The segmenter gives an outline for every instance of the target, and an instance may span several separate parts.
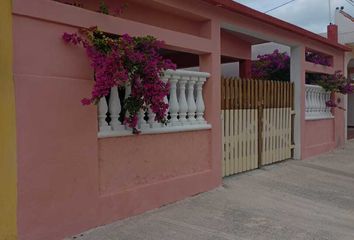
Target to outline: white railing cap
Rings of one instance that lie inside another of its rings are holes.
[[[207,78],[210,77],[210,74],[206,72],[193,71],[181,70],[173,70],[169,69],[165,71],[165,74],[171,75],[188,76],[199,77],[203,77]]]
[[[315,88],[322,89],[324,88],[318,85],[306,84],[306,86],[305,84],[306,88]]]

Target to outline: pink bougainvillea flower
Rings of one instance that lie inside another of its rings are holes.
[[[129,114],[125,119],[123,123],[135,130],[138,122],[138,113],[141,108],[150,108],[156,114],[155,120],[161,122],[165,122],[166,112],[169,106],[163,101],[169,92],[169,84],[162,81],[161,76],[166,69],[176,69],[176,65],[172,63],[169,59],[164,59],[160,54],[160,49],[164,43],[150,36],[142,37],[133,37],[127,34],[120,36],[110,37],[101,32],[95,26],[88,29],[80,29],[79,34],[75,34],[64,33],[62,37],[65,42],[84,47],[93,69],[95,82],[91,93],[91,97],[82,99],[81,104],[86,105],[98,102],[101,97],[109,95],[111,88],[115,86],[125,87],[128,82],[132,89],[130,97],[126,98],[124,102],[125,109]]]
[[[327,101],[326,102],[326,106],[329,107],[337,107],[337,103],[333,100],[332,99]]]
[[[92,100],[87,98],[83,98],[81,101],[82,105],[90,105],[92,102]]]

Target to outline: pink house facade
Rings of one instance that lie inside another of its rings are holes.
[[[14,47],[0,46],[0,50],[9,51],[2,61],[8,63],[7,73],[8,93],[7,104],[13,111],[1,112],[1,117],[8,120],[7,124],[0,125],[0,130],[12,128],[1,136],[9,147],[4,150],[4,166],[7,178],[0,180],[11,183],[9,187],[1,186],[5,194],[0,196],[3,201],[17,202],[16,206],[4,206],[5,215],[0,216],[0,221],[6,227],[0,231],[0,239],[18,239],[25,240],[60,239],[105,224],[150,210],[217,187],[222,183],[221,170],[222,163],[221,114],[221,63],[240,62],[240,77],[250,77],[251,46],[258,43],[277,42],[291,47],[291,81],[295,82],[294,159],[304,159],[326,152],[343,145],[345,141],[344,114],[343,110],[335,110],[330,118],[305,119],[306,95],[305,72],[333,73],[337,70],[344,71],[344,54],[349,49],[332,38],[327,39],[229,0],[154,0],[148,1],[126,0],[127,8],[119,17],[98,13],[98,0],[82,1],[82,6],[78,7],[52,0],[8,0],[1,16],[11,27],[5,40]],[[97,25],[104,32],[119,35],[126,33],[134,36],[151,35],[167,43],[164,51],[180,68],[197,67],[202,74],[180,71],[181,77],[195,78],[194,85],[200,83],[200,94],[205,110],[197,103],[196,108],[205,121],[191,127],[172,127],[168,129],[147,130],[139,136],[114,132],[102,133],[97,106],[83,107],[79,101],[90,93],[93,83],[93,74],[83,50],[66,45],[61,38],[63,32],[76,32],[78,28],[86,28]],[[305,61],[305,49],[310,49],[332,56],[333,62],[331,67],[318,66]],[[107,1],[107,5],[114,9],[115,1]]]

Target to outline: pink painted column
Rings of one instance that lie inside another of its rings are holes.
[[[306,125],[305,118],[305,46],[297,46],[291,48],[291,55],[290,78],[293,83],[294,81],[295,87],[294,99],[295,107],[294,130],[294,141],[295,145],[294,154],[294,159],[303,159],[303,154],[305,147],[304,143],[305,141],[305,123]]]
[[[211,24],[211,34],[214,48],[212,52],[207,54],[203,54],[199,56],[200,67],[200,71],[210,72],[211,76],[205,85],[204,90],[205,97],[204,97],[206,109],[205,114],[206,119],[212,126],[211,148],[212,159],[213,183],[216,183],[217,186],[221,184],[222,177],[221,176],[222,153],[222,149],[221,145],[222,141],[221,134],[221,97],[221,65],[220,58],[221,54],[220,47],[220,24],[214,20]]]
[[[335,121],[335,137],[334,142],[335,140],[336,147],[342,146],[345,144],[346,140],[346,136],[347,126],[346,127],[347,112],[341,109],[336,108],[334,111]],[[344,55],[342,56],[335,56],[333,60],[337,62],[336,70],[340,70],[344,73],[346,70],[346,68],[344,60]],[[343,95],[336,94],[335,98],[340,99],[340,103],[339,106],[345,109],[347,105],[346,103],[347,101],[347,96]]]
[[[240,74],[239,73],[241,79],[242,78],[249,78],[253,77],[251,75],[251,64],[252,64],[251,60],[247,59],[243,59],[245,60],[240,60],[239,64]]]

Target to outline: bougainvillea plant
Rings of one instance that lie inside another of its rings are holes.
[[[332,75],[321,74],[321,77],[317,80],[313,82],[324,88],[327,92],[343,94],[350,94],[354,92],[354,88],[352,84],[348,79],[344,77],[341,71],[337,71]],[[340,98],[339,98],[335,100],[331,99],[326,102],[326,106],[329,107],[338,107],[339,109]]]
[[[258,60],[252,62],[252,77],[256,78],[269,80],[288,81],[290,80],[290,59],[289,55],[285,52],[281,53],[279,50],[275,50],[272,54],[257,55]],[[314,84],[322,86],[327,92],[345,94],[350,94],[354,92],[354,87],[349,80],[344,77],[341,73],[341,71],[336,71],[333,75],[329,75],[317,73],[306,73],[306,84]],[[307,51],[305,57],[306,55],[306,60],[314,63],[323,65],[330,66],[329,58],[319,54],[312,52]],[[338,107],[339,109],[340,98],[336,99],[337,100],[332,99],[326,102],[327,107]]]
[[[330,57],[319,53],[308,50],[306,50],[305,53],[305,59],[306,61],[325,66],[331,66]]]
[[[259,55],[257,56],[257,60],[252,62],[252,67],[251,69],[252,77],[261,79],[265,79],[279,81],[290,81],[290,59],[289,55],[285,52],[281,53],[277,48],[273,53],[269,54]]]
[[[152,112],[156,114],[155,120],[162,123],[166,122],[165,114],[169,105],[164,102],[165,97],[169,92],[169,85],[161,80],[164,70],[177,68],[169,59],[164,59],[159,52],[164,42],[156,40],[153,36],[137,37],[133,37],[126,34],[119,36],[110,36],[98,30],[96,26],[88,29],[82,29],[77,33],[70,34],[65,32],[62,37],[65,42],[75,45],[79,45],[85,48],[87,55],[90,60],[94,73],[95,82],[92,90],[91,97],[82,99],[82,104],[86,105],[94,103],[97,104],[101,97],[108,96],[112,87],[116,86],[121,87],[131,86],[131,92],[130,96],[126,96],[124,102],[124,109],[128,112],[123,122],[133,129],[133,133],[138,133],[136,128],[138,120],[138,114],[141,109],[146,110],[151,107]]]
[[[258,55],[256,60],[252,62],[252,76],[256,78],[263,79],[269,79],[279,81],[290,81],[290,56],[285,52],[281,52],[277,49],[270,54]],[[319,53],[308,50],[306,50],[305,55],[305,60],[309,62],[326,66],[331,66],[330,57]],[[319,76],[311,76],[311,78],[317,78],[321,75],[316,74]]]

